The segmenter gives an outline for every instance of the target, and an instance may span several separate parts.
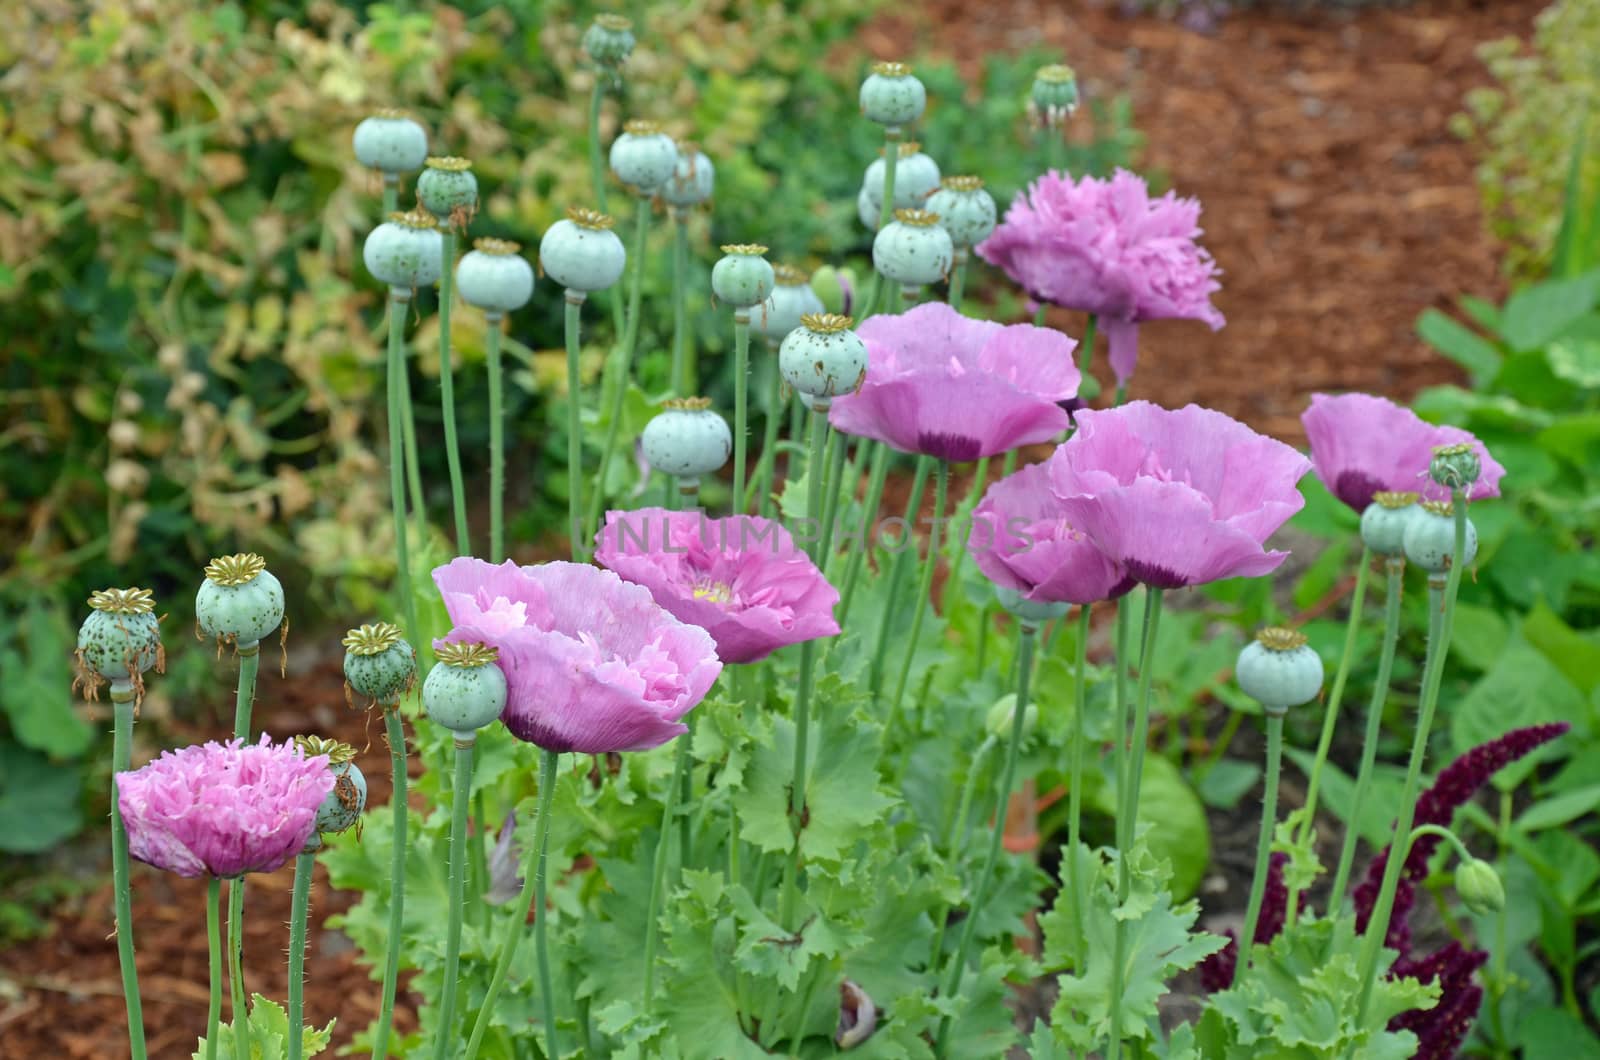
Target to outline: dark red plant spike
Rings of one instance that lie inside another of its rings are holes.
[[[1434,1008],[1426,1010],[1413,1010],[1398,1017],[1389,1024],[1390,1030],[1411,1030],[1418,1038],[1418,1048],[1413,1054],[1413,1060],[1451,1060],[1457,1053],[1479,1012],[1483,996],[1483,989],[1473,983],[1456,990],[1445,989]]]
[[[1230,929],[1224,933],[1228,941],[1224,947],[1204,959],[1198,969],[1203,988],[1209,993],[1215,993],[1228,989],[1232,984],[1236,968],[1238,952],[1237,935]]]

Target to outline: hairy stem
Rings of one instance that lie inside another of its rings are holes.
[[[901,710],[903,698],[919,639],[925,612],[932,607],[931,596],[933,578],[938,564],[940,531],[947,501],[949,466],[943,459],[935,462],[935,504],[926,557],[913,606],[912,623],[908,638],[903,644],[900,668],[891,698],[885,733],[886,740],[892,738]]]
[[[449,859],[449,903],[445,962],[436,1035],[436,1057],[445,1060],[457,1041],[454,1024],[464,900],[464,883],[466,871],[467,823],[474,764],[475,732],[464,737],[457,733],[454,742],[455,765],[452,793],[452,822]]]
[[[840,627],[845,625],[859,578],[872,544],[875,526],[885,484],[891,452],[888,446],[880,441],[873,441],[874,449],[862,514],[862,524],[857,546],[850,551],[842,586],[838,614]]]
[[[486,352],[489,412],[490,456],[490,561],[499,564],[505,557],[504,528],[505,456],[503,386],[503,362],[501,346],[501,314],[487,314]]]
[[[610,398],[601,450],[601,457],[585,525],[585,540],[589,539],[589,532],[598,528],[604,503],[606,478],[620,436],[622,416],[630,380],[639,327],[646,238],[651,207],[649,199],[641,198],[636,205],[634,240],[630,250],[632,271],[629,283],[628,310],[624,331],[612,362]]]
[[[672,353],[671,384],[674,395],[681,398],[690,396],[687,357],[686,289],[688,262],[688,234],[687,211],[676,208],[673,212],[674,232],[673,277],[673,318],[674,324]]]
[[[748,395],[750,318],[748,309],[736,309],[733,314],[735,343],[734,379],[735,407],[732,496],[736,514],[742,511],[745,497],[746,465],[748,441]],[[822,473],[825,469],[818,467],[817,472]]]
[[[1070,759],[1068,843],[1068,881],[1074,928],[1072,948],[1074,973],[1082,974],[1084,932],[1081,883],[1079,869],[1078,849],[1081,839],[1082,796],[1084,757],[1086,738],[1087,685],[1086,670],[1091,610],[1088,605],[1081,605],[1079,610],[1074,672],[1074,721]]]
[[[456,555],[471,555],[471,550],[455,412],[451,347],[451,318],[456,235],[453,228],[446,226],[441,245],[441,271],[438,313],[440,332],[440,379],[442,415],[456,535]]]
[[[405,386],[406,367],[403,348],[404,309],[409,302],[409,294],[391,289],[388,305],[389,325],[387,360],[387,401],[391,506],[397,563],[396,590],[399,595],[407,639],[413,644],[417,643],[419,628],[411,582],[404,493],[404,472],[406,461],[404,446],[404,406],[402,402]]]
[[[581,562],[586,552],[582,526],[582,475],[580,351],[579,334],[583,293],[568,290],[565,297],[564,323],[568,389],[568,528],[571,558],[575,562]]]
[[[1239,942],[1239,953],[1236,965],[1236,976],[1243,974],[1249,965],[1266,886],[1275,821],[1281,761],[1284,717],[1282,711],[1267,715],[1267,731],[1268,735],[1267,762],[1261,825],[1258,840],[1255,867],[1243,930]]]
[[[287,1044],[287,1060],[301,1060],[303,1049],[303,1023],[304,961],[305,957],[309,898],[315,863],[314,851],[304,851],[296,857],[291,909],[288,996],[288,1018],[289,1040]]]
[[[388,934],[380,1011],[374,1038],[372,1057],[376,1060],[386,1057],[392,1025],[392,1016],[398,977],[402,941],[408,812],[407,807],[407,753],[403,721],[400,714],[398,701],[383,704],[387,740],[390,748],[392,776],[391,800],[393,827]]]
[[[230,879],[228,933],[229,967],[233,1040],[236,1060],[251,1060],[253,1051],[242,971],[243,896],[243,877]]]
[[[687,768],[690,737],[686,734],[677,738],[674,770],[669,780],[654,857],[650,887],[648,894],[645,941],[643,958],[644,968],[643,1008],[647,1019],[653,1010],[657,950],[659,935],[659,920],[674,820],[678,813],[682,787],[680,781]]]
[[[134,949],[129,872],[128,839],[119,804],[116,776],[131,768],[131,743],[136,694],[131,681],[117,681],[110,692],[114,711],[114,733],[111,804],[111,837],[115,899],[115,931],[127,1013],[131,1056],[136,1060],[144,1060],[146,1050],[142,1011]]]
[[[205,1060],[216,1060],[217,1055],[222,997],[222,970],[223,960],[220,925],[221,879],[213,876],[208,879],[206,907],[209,963],[209,996],[207,1022]]]
[[[933,458],[921,454],[915,465],[904,522],[902,546],[891,561],[888,587],[879,627],[875,635],[875,646],[869,673],[869,686],[875,695],[880,689],[890,639],[888,631],[897,616],[898,598],[908,563],[915,550],[914,527],[920,510],[923,493]]]

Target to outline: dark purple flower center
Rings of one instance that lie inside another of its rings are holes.
[[[546,750],[562,753],[574,750],[574,745],[569,739],[534,718],[518,715],[506,710],[500,718],[514,737]]]
[[[1168,568],[1141,560],[1131,559],[1126,562],[1127,578],[1152,588],[1167,589],[1174,589],[1186,586],[1189,582],[1185,577]]]
[[[974,461],[980,456],[981,444],[978,439],[967,436],[943,432],[919,432],[916,448],[918,452],[949,462],[959,463]]]
[[[1384,483],[1360,470],[1350,469],[1339,474],[1333,488],[1334,494],[1343,502],[1360,514],[1372,503],[1375,494],[1388,488]]]

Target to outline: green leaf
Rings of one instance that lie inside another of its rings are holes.
[[[856,841],[880,823],[893,800],[878,789],[877,763],[879,752],[877,730],[869,726],[838,724],[843,711],[834,706],[828,716],[833,723],[825,733],[813,733],[807,754],[806,812],[799,845],[806,860],[818,859],[838,862]],[[743,837],[762,850],[773,853],[791,850],[795,842],[789,816],[793,771],[795,732],[792,721],[780,717],[773,721],[773,737],[770,744],[757,750],[752,760],[749,790],[740,810],[744,826]]]
[[[251,1060],[283,1060],[287,1055],[290,1030],[286,1011],[281,1005],[258,994],[252,994],[248,1018],[251,1041]],[[328,1047],[336,1020],[331,1020],[321,1030],[309,1025],[301,1029],[302,1056],[315,1057]],[[217,1040],[217,1055],[230,1057],[234,1055],[234,1028],[232,1022],[219,1025]],[[201,1060],[206,1054],[206,1038],[201,1038],[193,1055],[194,1060]]]
[[[62,675],[74,645],[72,631],[61,608],[46,599],[36,598],[20,615],[20,645],[15,637],[7,637],[0,649],[0,672],[6,676],[0,683],[0,705],[9,720],[16,740],[26,747],[56,758],[71,758],[83,755],[93,742],[93,729],[77,714]]]
[[[1564,1009],[1553,1007],[1546,1007],[1527,1012],[1519,1023],[1523,1055],[1527,1057],[1559,1057],[1563,1060],[1600,1060],[1600,1042],[1582,1021]]]
[[[1600,641],[1592,634],[1587,635],[1576,632],[1541,600],[1524,619],[1521,628],[1522,636],[1537,649],[1580,690],[1587,695],[1600,685]]]
[[[1514,728],[1554,721],[1569,721],[1581,734],[1590,731],[1590,708],[1581,692],[1541,653],[1518,634],[1513,635],[1495,666],[1456,703],[1450,721],[1452,745],[1459,755]],[[1494,781],[1503,791],[1515,787],[1545,754],[1534,753],[1498,772]]]
[[[1503,334],[1508,343],[1518,352],[1537,350],[1562,333],[1572,324],[1594,308],[1600,296],[1600,270],[1595,270],[1567,279],[1545,281],[1520,290],[1507,301],[1503,313]]]
[[[1196,785],[1200,797],[1210,806],[1223,809],[1232,809],[1259,781],[1262,770],[1256,763],[1224,758],[1217,762],[1201,776]]]
[[[1493,379],[1501,364],[1502,355],[1495,345],[1437,309],[1428,308],[1419,316],[1416,327],[1420,337],[1467,370],[1475,386],[1481,386]]]
[[[1600,804],[1600,784],[1556,795],[1548,796],[1532,806],[1516,820],[1515,825],[1520,831],[1528,833],[1565,824],[1582,816]]]
[[[5,740],[0,740],[0,850],[15,854],[39,853],[76,834],[83,826],[80,804],[83,771],[77,766],[53,764],[43,756]]]
[[[1479,672],[1490,669],[1503,650],[1510,636],[1510,626],[1497,610],[1487,607],[1458,602],[1454,614],[1452,636],[1452,650],[1454,657]]]
[[[1535,440],[1543,448],[1581,470],[1594,467],[1600,460],[1600,411],[1563,416],[1538,433]]]

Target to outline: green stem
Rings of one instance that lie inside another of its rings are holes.
[[[648,893],[644,953],[643,1010],[647,1018],[653,1013],[653,1007],[660,910],[671,842],[673,820],[678,814],[681,790],[680,778],[687,768],[689,738],[685,735],[677,739],[674,770],[668,784],[654,857],[650,888]]]
[[[382,210],[380,221],[386,221],[392,213],[396,212],[398,201],[398,174],[388,172],[384,172],[382,178]]]
[[[406,367],[403,346],[404,310],[409,301],[409,293],[391,287],[388,305],[389,323],[387,362],[387,401],[391,503],[397,563],[396,587],[401,599],[407,639],[413,644],[417,642],[419,628],[411,583],[405,509],[404,482],[405,457],[403,443],[405,418],[402,397],[405,391]]]
[[[1082,901],[1084,892],[1080,887],[1078,850],[1081,834],[1082,797],[1084,758],[1086,737],[1087,687],[1086,673],[1091,607],[1083,604],[1079,609],[1074,675],[1074,724],[1070,757],[1069,817],[1068,828],[1068,881],[1075,930],[1072,944],[1074,973],[1082,974],[1084,931]]]
[[[1098,318],[1096,313],[1089,313],[1087,319],[1084,334],[1079,346],[1079,364],[1080,374],[1083,379],[1090,379],[1097,331]]]
[[[236,653],[239,659],[239,671],[236,694],[236,706],[234,722],[234,737],[249,744],[252,710],[259,663],[259,641],[237,646]]]
[[[493,973],[462,1060],[475,1060],[493,1013],[497,999],[504,986],[537,893],[541,903],[535,923],[537,932],[548,917],[543,903],[545,850],[558,756],[556,752],[543,750],[541,759],[540,782],[540,805],[534,845],[529,848],[523,872],[524,884],[502,938]],[[546,1021],[553,1035],[553,991],[545,990]],[[552,1048],[546,1056],[559,1056]],[[545,978],[545,970],[541,967],[541,979]]]
[[[440,378],[442,414],[456,534],[456,555],[470,555],[471,551],[455,413],[451,351],[451,313],[453,297],[453,275],[456,235],[452,228],[446,227],[442,237],[440,290],[438,311],[440,332]]]
[[[1144,754],[1147,746],[1151,679],[1154,666],[1154,652],[1163,596],[1162,589],[1147,586],[1134,725],[1117,815],[1118,875],[1118,905],[1126,904],[1131,891],[1131,872],[1130,861],[1137,836],[1135,827],[1139,802]],[[1127,972],[1128,920],[1118,919],[1115,929],[1112,989],[1110,1060],[1120,1057],[1122,1040],[1122,1000],[1126,985]],[[1119,742],[1126,737],[1125,731],[1118,731]]]
[[[133,938],[129,868],[128,839],[120,808],[116,777],[131,768],[131,743],[136,694],[131,681],[115,681],[111,691],[114,713],[114,737],[112,771],[111,818],[114,887],[115,891],[115,923],[120,969],[127,1011],[131,1058],[142,1060],[147,1054]]]
[[[1463,564],[1453,561],[1440,595],[1437,574],[1430,577],[1430,632],[1425,663],[1418,723],[1402,795],[1397,807],[1397,818],[1394,835],[1397,842],[1410,834],[1427,742],[1437,705],[1443,669],[1452,634],[1454,610]],[[1377,900],[1364,935],[1359,968],[1362,983],[1357,1012],[1357,1024],[1364,1025],[1378,971],[1378,962],[1386,937],[1399,879],[1405,859],[1390,852]],[[1462,489],[1452,489],[1455,529],[1453,558],[1465,555],[1466,507]]]
[[[444,1060],[458,1041],[454,1026],[464,899],[464,883],[466,871],[467,823],[474,763],[475,733],[456,733],[454,741],[455,765],[452,793],[452,824],[449,859],[449,904],[445,962],[436,1035],[436,1057]]]
[[[995,737],[991,734],[986,736],[972,757],[954,815],[946,823],[945,831],[949,836],[948,854],[953,862],[965,851],[969,831],[968,827],[972,802],[979,779],[983,775],[986,758],[996,742]],[[946,904],[941,906],[935,918],[937,929],[929,961],[929,968],[937,968],[943,955],[944,941],[949,921],[950,907]]]
[[[842,585],[840,602],[838,608],[838,620],[841,627],[845,625],[867,555],[870,551],[879,508],[885,484],[891,452],[888,446],[880,441],[875,441],[869,480],[862,511],[860,533],[857,545],[850,553]]]
[[[620,436],[622,416],[631,375],[633,358],[640,322],[640,310],[646,239],[650,209],[650,199],[640,198],[636,207],[634,239],[630,252],[633,267],[629,287],[627,320],[619,349],[613,359],[612,383],[599,465],[585,525],[585,531],[597,530],[604,504],[606,477]],[[590,539],[587,531],[584,536],[586,541]]]
[[[998,791],[990,845],[951,961],[942,993],[945,998],[957,997],[965,970],[966,955],[971,945],[978,919],[977,911],[984,908],[1003,845],[1009,803],[1014,784],[1029,697],[1034,645],[1038,627],[1019,621],[1019,639],[1016,700],[1000,786]],[[940,1021],[935,1046],[936,1056],[944,1057],[952,1017],[948,1014]]]
[[[1243,975],[1249,965],[1266,885],[1275,824],[1281,760],[1284,716],[1283,712],[1274,712],[1267,715],[1268,752],[1261,824],[1258,839],[1255,869],[1242,933],[1239,942],[1239,953],[1236,963],[1236,977]]]
[[[958,248],[954,254],[954,260],[950,276],[947,297],[947,303],[953,309],[960,313],[963,296],[964,280],[969,254],[965,248]]]
[[[1490,965],[1489,987],[1493,1006],[1490,1010],[1498,1056],[1510,1057],[1506,1044],[1505,1014],[1503,1008],[1504,998],[1509,984],[1508,969],[1508,939],[1509,917],[1507,909],[1503,907],[1496,913],[1495,940]],[[1513,799],[1510,791],[1501,791],[1496,835],[1497,847],[1497,871],[1504,880],[1507,870],[1512,822]]]
[[[744,509],[748,436],[748,394],[750,317],[748,309],[740,308],[733,312],[735,347],[734,379],[735,405],[732,499],[737,508],[735,514]]]
[[[903,698],[919,639],[925,613],[932,607],[931,596],[933,578],[938,564],[940,533],[947,501],[949,466],[945,460],[938,460],[935,465],[935,504],[926,557],[913,606],[912,623],[908,639],[901,646],[901,664],[892,696],[885,728],[885,740],[892,738],[901,710]]]
[[[408,812],[407,807],[407,753],[403,721],[400,714],[398,701],[383,704],[387,739],[390,747],[392,778],[391,800],[393,827],[390,878],[391,888],[387,944],[380,1012],[374,1038],[372,1057],[376,1060],[387,1056],[402,944]]]
[[[914,554],[915,542],[914,527],[919,513],[925,485],[933,458],[920,454],[915,466],[904,522],[902,547],[895,555],[891,563],[890,576],[884,607],[877,632],[874,652],[869,672],[869,686],[875,695],[879,691],[890,639],[889,630],[898,615],[898,598],[909,556]]]
[[[828,466],[826,448],[829,426],[827,409],[824,407],[811,411],[811,442],[807,465],[807,518],[820,525]],[[812,541],[809,550],[814,562],[822,563],[820,532]]]
[[[894,210],[894,197],[901,131],[896,128],[886,128],[883,155],[885,164],[884,173],[883,197],[877,226],[880,230],[892,219]]]
[[[671,377],[672,389],[676,397],[690,397],[687,364],[686,287],[688,263],[688,234],[687,211],[677,209],[673,210],[674,229],[673,282],[673,318],[674,322]]]
[[[252,1036],[250,1030],[242,972],[243,881],[243,876],[230,880],[229,892],[228,946],[233,1040],[236,1060],[252,1060]]]
[[[838,514],[839,499],[842,485],[845,479],[845,466],[849,438],[836,431],[830,431],[827,444],[824,465],[826,475],[823,507],[819,531],[820,539],[817,557],[818,566],[825,569],[832,556],[833,536]]]
[[[597,75],[591,93],[588,117],[588,152],[595,203],[602,214],[609,213],[605,172],[600,141],[600,121],[603,104],[603,77]],[[612,292],[610,299],[615,334],[621,335],[624,329],[623,302],[620,292]]]
[[[315,851],[304,851],[296,857],[291,909],[288,996],[288,1029],[287,1060],[301,1060],[303,1049],[303,1005],[304,973],[309,897],[315,863]]]
[[[505,452],[504,431],[503,380],[503,363],[501,347],[501,313],[490,313],[485,315],[488,327],[486,337],[486,353],[489,396],[490,472],[489,502],[490,506],[490,561],[497,564],[505,558],[504,531]]]
[[[586,550],[582,529],[582,476],[580,351],[579,332],[584,292],[566,291],[564,319],[568,390],[568,525],[571,558],[576,562],[582,562]]]
[[[546,1034],[546,1056],[553,1059],[560,1057],[555,1010],[554,988],[548,948],[547,852],[557,768],[558,752],[546,750],[542,752],[540,808],[535,840],[537,862],[534,876],[537,911],[535,919],[535,948]]]
[[[783,411],[782,389],[783,385],[782,375],[774,362],[771,366],[762,448],[756,473],[758,496],[755,500],[759,514],[764,517],[770,516],[773,504],[772,495],[776,468],[778,433]],[[749,510],[751,498],[742,498],[743,510]],[[775,362],[775,356],[770,359]]]
[[[966,555],[965,541],[959,532],[961,528],[970,526],[973,512],[983,496],[987,483],[990,457],[984,456],[977,462],[967,495],[957,506],[953,521],[954,527],[947,546],[949,554],[949,572],[943,597],[947,611],[953,605],[960,590],[960,578]]]
[[[222,968],[223,962],[220,927],[221,879],[213,876],[208,879],[206,908],[209,963],[209,997],[207,1023],[205,1060],[216,1060],[217,1055],[222,993]]]
[[[489,824],[485,809],[483,790],[478,790],[473,797],[474,836],[469,851],[471,859],[469,879],[471,890],[467,903],[477,908],[480,923],[484,923],[484,917],[487,907],[483,901],[483,895],[487,889],[488,880],[486,846]]]
[[[400,377],[402,422],[406,464],[406,473],[412,513],[420,540],[425,539],[428,522],[420,474],[420,461],[408,360],[409,354],[402,348],[402,367]]]
[[[1399,556],[1385,559],[1386,594],[1384,636],[1376,680],[1369,705],[1362,754],[1334,881],[1328,902],[1330,912],[1335,911],[1342,901],[1352,869],[1362,812],[1370,787],[1399,632],[1401,601],[1405,560]]]

